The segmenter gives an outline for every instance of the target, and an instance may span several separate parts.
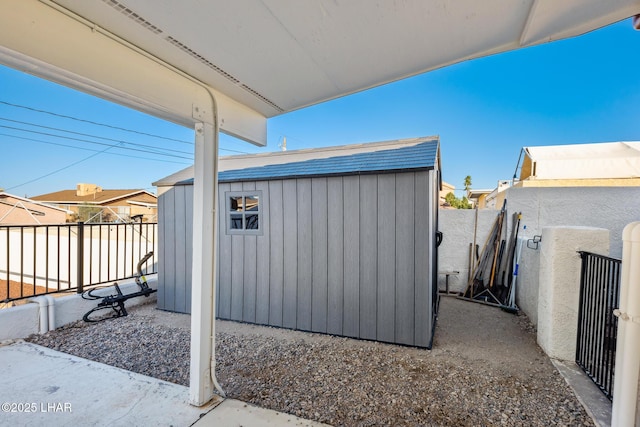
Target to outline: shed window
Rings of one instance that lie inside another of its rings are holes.
[[[261,227],[261,209],[260,202],[262,195],[262,191],[252,191],[248,192],[226,192],[227,230],[227,234],[244,234],[253,235],[262,234]]]

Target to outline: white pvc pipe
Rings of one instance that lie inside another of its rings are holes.
[[[48,299],[43,296],[39,296],[30,300],[39,304],[39,333],[42,334],[46,333],[49,329],[48,318],[48,306],[49,302]]]
[[[619,308],[614,312],[618,318],[618,326],[613,397],[611,427],[631,427],[640,422],[638,414],[638,383],[640,371],[640,222],[635,222],[626,226],[623,231],[623,251]]]
[[[48,295],[44,295],[44,298],[46,298],[48,302],[48,331],[51,331],[56,329],[55,315],[55,298],[52,297],[54,296]]]
[[[39,333],[42,334],[55,329],[55,300],[52,296],[48,295],[41,295],[30,300],[39,303]]]

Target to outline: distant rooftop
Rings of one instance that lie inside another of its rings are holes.
[[[522,150],[525,154],[522,164],[520,180],[531,179],[599,179],[626,178],[640,178],[640,142],[616,142],[566,145],[524,147]]]
[[[109,189],[105,190],[98,186],[93,184],[78,184],[76,189],[63,190],[32,197],[32,200],[49,203],[68,204],[95,204],[100,205],[124,198],[130,198],[144,195],[145,198],[140,200],[142,202],[146,201],[147,196],[157,197],[153,194],[143,189]]]

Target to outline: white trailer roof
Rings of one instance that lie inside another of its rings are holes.
[[[614,178],[640,178],[640,142],[612,142],[610,143],[600,143],[548,146],[528,147],[523,148],[526,156],[520,179],[591,179]]]

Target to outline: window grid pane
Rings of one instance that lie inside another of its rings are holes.
[[[232,234],[260,234],[260,205],[261,191],[253,192],[227,192],[228,210],[227,215],[227,221],[228,225],[227,230]]]

